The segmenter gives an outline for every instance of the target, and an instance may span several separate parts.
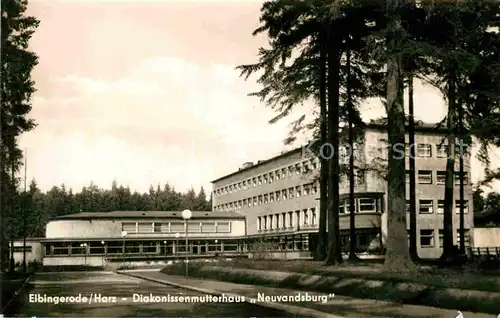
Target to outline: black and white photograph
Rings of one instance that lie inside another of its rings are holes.
[[[3,0],[1,4],[0,219],[0,317],[171,317],[480,318],[500,317],[500,2],[493,0]]]

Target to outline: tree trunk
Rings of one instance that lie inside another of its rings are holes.
[[[356,253],[356,239],[355,216],[355,201],[354,194],[355,196],[354,157],[354,133],[353,129],[354,111],[351,97],[351,52],[348,47],[346,54],[346,60],[347,82],[346,88],[348,113],[348,123],[349,127],[348,129],[349,149],[348,153],[349,159],[349,203],[350,209],[349,213],[350,233],[349,260],[354,261],[358,260]]]
[[[405,187],[405,155],[400,153],[405,145],[405,119],[403,103],[403,90],[401,57],[394,52],[400,47],[402,30],[399,12],[402,2],[398,0],[390,0],[387,5],[389,20],[387,36],[387,45],[390,56],[387,63],[387,101],[388,123],[388,139],[389,143],[388,158],[388,189],[386,253],[384,266],[387,271],[392,271],[402,272],[412,270],[416,267],[409,254],[406,216]]]
[[[328,250],[326,262],[330,266],[341,262],[342,258],[340,246],[339,215],[339,100],[340,78],[339,74],[340,70],[340,59],[341,55],[340,48],[340,39],[334,29],[335,22],[332,22],[329,34],[328,49],[328,61],[327,65],[328,69],[328,139],[329,143],[328,147],[331,151],[328,157],[329,161],[328,210]]]
[[[417,248],[417,224],[416,201],[416,180],[415,176],[416,172],[415,165],[415,132],[414,111],[413,88],[413,74],[410,74],[409,79],[408,87],[409,107],[409,142],[410,152],[409,156],[410,190],[410,247],[409,245],[410,256],[413,261],[418,261],[419,258]]]
[[[11,184],[9,196],[10,210],[12,216],[15,212],[14,207],[15,199],[14,201],[15,183],[15,165],[13,160],[11,163]],[[10,236],[11,234],[10,256],[10,265],[9,267],[11,272],[15,271],[14,248],[14,238],[15,224],[12,224],[11,229]]]
[[[465,179],[464,170],[464,156],[467,152],[467,149],[464,149],[463,138],[464,134],[463,111],[463,105],[457,105],[459,113],[459,139],[460,143],[459,158],[460,182],[459,196],[460,204],[459,234],[460,241],[459,250],[461,255],[465,255],[465,236],[464,229],[465,225],[464,204],[465,197],[464,192],[464,183]]]
[[[327,206],[328,202],[327,199],[328,192],[327,188],[328,182],[328,162],[323,155],[319,155],[320,163],[320,203],[319,220],[318,243],[316,253],[316,261],[324,261],[326,257],[326,250],[327,234],[326,230],[327,214]],[[320,71],[319,95],[320,103],[320,133],[321,145],[327,145],[327,121],[326,88],[326,58],[327,54],[326,47],[326,39],[324,36],[320,38],[321,46],[319,65]]]
[[[447,161],[446,170],[444,208],[443,225],[443,252],[441,258],[442,262],[448,262],[452,260],[454,256],[453,236],[454,184],[455,162],[456,153],[455,148],[456,139],[455,132],[455,122],[456,118],[455,114],[456,108],[455,101],[455,83],[454,72],[450,70],[448,82],[448,107],[447,122],[448,136]]]

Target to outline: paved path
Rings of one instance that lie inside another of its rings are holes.
[[[430,307],[410,305],[404,305],[383,301],[365,299],[361,299],[339,296],[330,297],[326,294],[309,292],[309,296],[322,296],[328,298],[324,304],[318,297],[317,301],[308,301],[287,303],[297,306],[310,308],[321,312],[355,318],[382,317],[388,318],[392,317],[397,318],[413,317],[424,318],[438,317],[449,318],[457,318],[458,311]],[[186,278],[182,276],[167,275],[159,272],[135,272],[129,274],[138,277],[142,277],[148,279],[192,287],[216,291],[224,293],[231,293],[243,295],[249,298],[256,298],[259,292],[267,296],[294,295],[300,294],[305,295],[305,292],[301,292],[288,289],[282,289],[232,283],[202,279]],[[477,313],[462,312],[464,318],[494,318],[497,316]]]
[[[245,303],[189,302],[183,302],[173,297],[197,296],[203,299],[206,295],[156,283],[109,272],[74,272],[70,273],[37,273],[22,292],[20,311],[16,316],[28,317],[166,317],[290,317],[286,313]],[[42,297],[45,295],[53,297],[70,296],[76,297],[81,295],[82,303],[60,303],[34,302],[35,295]],[[144,298],[142,302],[135,301],[133,294],[148,296],[164,296],[164,301],[169,294],[170,302],[150,302]],[[85,303],[83,297],[87,297]]]

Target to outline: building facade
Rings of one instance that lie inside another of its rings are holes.
[[[309,257],[316,247],[319,216],[319,160],[306,146],[282,154],[273,158],[255,163],[246,163],[237,171],[213,181],[213,211],[224,212],[236,211],[246,217],[247,242],[250,249],[263,243],[275,247],[276,255],[287,254],[289,258],[302,257]],[[444,131],[429,125],[423,124],[416,127],[415,147],[416,161],[416,186],[418,253],[423,258],[438,258],[442,252],[444,181],[447,159],[446,152],[447,148]],[[387,230],[386,208],[387,202],[387,181],[383,178],[386,170],[387,146],[386,126],[370,123],[364,133],[363,141],[352,152],[355,157],[355,165],[359,168],[356,174],[355,195],[355,221],[358,252],[366,251],[375,241],[385,241]],[[349,192],[347,178],[342,176],[340,187],[340,226],[343,249],[347,252],[349,236]],[[469,154],[464,156],[465,176],[465,231],[466,245],[470,244],[470,235],[473,225]],[[459,181],[457,173],[454,197],[456,205],[453,222],[453,227],[457,234],[453,242],[459,245]],[[409,154],[408,147],[400,144],[398,151],[402,156]],[[341,163],[345,165],[349,159],[345,150]],[[407,172],[407,198],[409,195],[409,176]],[[459,171],[457,159],[455,171]]]
[[[187,247],[187,254],[190,258],[215,256],[216,255],[234,256],[245,252],[243,241],[245,234],[245,217],[235,212],[218,213],[214,212],[192,212],[192,218],[186,222],[182,219],[181,212],[170,211],[166,212],[146,211],[131,212],[125,211],[100,213],[81,213],[63,216],[49,221],[46,227],[46,237],[41,242],[43,249],[43,266],[81,265],[92,266],[104,266],[111,262],[127,260],[159,260],[174,259],[185,256]]]

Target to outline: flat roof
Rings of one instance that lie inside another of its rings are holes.
[[[83,212],[61,216],[51,219],[54,220],[72,220],[107,219],[182,219],[182,211],[114,211],[112,212]],[[192,219],[245,219],[245,216],[233,211],[192,211]]]
[[[261,160],[251,166],[245,168],[241,168],[236,171],[221,177],[210,182],[214,183],[238,174],[242,172],[250,170],[256,167],[261,166],[272,161],[288,156],[294,153],[302,150],[303,148],[308,146],[310,144],[307,144],[296,148],[289,151],[284,152],[278,155],[265,160]],[[445,126],[439,124],[425,123],[416,120],[415,125],[415,132],[432,132],[441,134],[446,132]],[[387,126],[384,119],[382,119],[366,123],[365,124],[365,128],[375,130],[386,130]]]

